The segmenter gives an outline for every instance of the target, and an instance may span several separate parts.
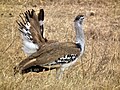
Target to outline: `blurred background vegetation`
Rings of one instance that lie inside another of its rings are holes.
[[[56,4],[56,3],[59,4],[57,3],[62,4],[73,4],[86,3],[90,3],[94,2],[99,4],[102,3],[107,3],[107,2],[111,3],[109,2],[114,3],[119,3],[120,1],[120,0],[0,0],[0,4],[6,4],[10,5],[14,4],[21,5],[43,5]]]

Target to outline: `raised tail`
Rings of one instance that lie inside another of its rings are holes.
[[[43,28],[44,20],[44,10],[42,9],[40,9],[40,12],[38,14],[38,18],[40,26],[40,29],[42,37],[43,37],[44,27]]]
[[[42,9],[41,8],[38,14],[38,18],[40,26],[40,31],[42,36],[47,43],[47,39],[43,37],[45,36],[43,35],[44,33],[44,10]]]
[[[18,30],[22,33],[21,34],[23,42],[23,46],[22,48],[25,53],[29,55],[30,55],[37,51],[42,45],[43,44],[45,43],[45,39],[43,37],[43,33],[42,35],[43,31],[41,34],[40,24],[39,23],[38,17],[35,12],[34,10],[29,10],[25,12],[20,14],[20,16],[19,14],[20,20],[17,20],[17,23],[19,26]]]

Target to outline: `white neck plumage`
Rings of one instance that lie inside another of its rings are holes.
[[[82,26],[82,21],[80,24],[80,21],[75,21],[74,24],[76,32],[76,44],[80,44],[81,48],[81,56],[83,53],[85,44],[84,35],[83,29]]]

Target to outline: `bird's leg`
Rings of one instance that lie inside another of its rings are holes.
[[[48,75],[50,75],[51,71],[51,69],[50,71],[51,66],[49,66],[49,71]]]
[[[61,79],[63,77],[63,73],[65,69],[66,68],[57,68],[56,71],[56,77],[57,79]]]
[[[51,69],[50,71],[51,67],[49,64],[48,71],[47,77],[48,79],[51,73]]]

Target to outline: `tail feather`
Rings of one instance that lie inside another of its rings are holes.
[[[40,12],[38,14],[38,19],[40,22],[40,20],[44,21],[44,10],[42,9],[40,9]]]
[[[37,22],[35,23],[39,24],[38,19],[38,17],[33,9],[32,8],[31,14],[31,18],[32,18]]]
[[[25,17],[24,17],[26,20],[26,22],[30,22],[30,17],[27,13],[27,11],[24,13]]]
[[[21,15],[21,13],[19,16],[24,24],[26,24],[26,22]],[[22,12],[22,14],[23,14],[23,13]]]
[[[44,34],[44,26],[43,28],[44,20],[44,10],[42,9],[40,9],[40,12],[38,14],[38,19],[39,21],[41,34],[44,39],[43,32]]]

